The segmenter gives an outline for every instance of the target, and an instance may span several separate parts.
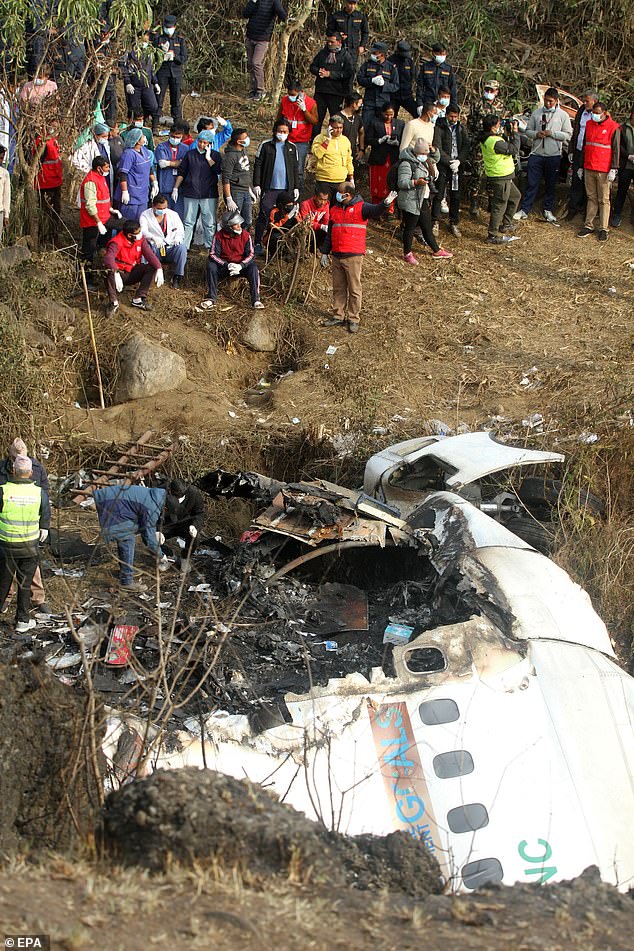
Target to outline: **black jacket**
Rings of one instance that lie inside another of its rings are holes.
[[[457,84],[453,66],[446,62],[440,65],[433,60],[422,62],[418,76],[416,103],[421,105],[429,101],[435,101],[438,97],[438,91],[441,86],[447,86],[450,91],[451,102],[457,102]]]
[[[48,477],[45,467],[36,459],[30,456],[32,464],[32,476],[30,480],[37,486],[42,488],[49,497],[50,489]],[[13,477],[13,459],[7,457],[0,461],[0,485],[4,484]]]
[[[175,33],[171,37],[162,32],[153,36],[153,42],[155,47],[161,47],[162,44],[169,43],[169,51],[174,53],[174,59],[161,64],[157,72],[157,76],[159,80],[166,77],[171,76],[175,78],[182,78],[182,68],[186,64],[188,57],[186,40],[181,36]]]
[[[582,104],[578,109],[572,124],[572,135],[567,147],[569,156],[572,157],[577,149],[577,140],[579,135],[581,124],[581,118],[586,109],[585,105]]]
[[[246,36],[250,39],[255,41],[270,40],[276,20],[285,21],[287,17],[287,12],[279,0],[249,0],[242,12],[242,17],[248,20],[246,31]]]
[[[368,18],[364,12],[357,10],[349,14],[342,10],[330,15],[327,22],[326,35],[331,35],[337,31],[343,35],[343,47],[357,56],[359,46],[368,47],[369,29]]]
[[[451,156],[452,134],[446,118],[439,118],[434,129],[433,147],[440,152],[440,158],[438,164],[443,171],[448,171]],[[464,127],[458,121],[456,134],[458,153],[457,157],[461,163],[460,171],[463,171],[463,166],[469,161],[471,148],[471,141]]]
[[[168,494],[162,521],[163,532],[170,535],[179,534],[187,540],[188,529],[190,525],[194,525],[199,532],[201,531],[205,513],[204,497],[200,490],[193,486],[189,486],[186,491],[184,501],[180,502],[178,497]]]
[[[269,190],[275,162],[276,140],[270,139],[262,142],[258,148],[255,158],[253,177],[253,186],[260,186],[263,192]],[[287,190],[292,191],[299,187],[299,167],[297,151],[295,145],[287,140],[284,144],[284,157],[288,182]]]
[[[318,51],[311,64],[310,69],[311,74],[315,76],[315,95],[339,95],[343,97],[347,94],[354,71],[353,61],[349,53],[343,48],[338,52],[334,63],[327,62],[330,52],[326,46]],[[326,78],[319,78],[319,68],[327,69],[331,75]]]
[[[392,120],[392,137],[397,140],[395,144],[381,143],[377,141],[386,134],[384,121],[381,117],[377,116],[371,118],[365,126],[365,145],[371,145],[371,150],[369,160],[369,165],[383,165],[389,156],[392,166],[399,161],[400,143],[404,128],[404,121],[399,119]]]
[[[395,98],[399,92],[399,85],[398,70],[387,58],[382,64],[369,59],[360,66],[357,76],[357,83],[365,88],[364,101],[364,112],[366,107],[372,107],[378,113]],[[381,86],[372,83],[372,79],[382,74],[385,83]]]
[[[417,71],[413,59],[408,56],[403,56],[395,52],[387,59],[396,66],[399,78],[399,92],[396,98],[401,102],[412,97],[416,86]]]
[[[121,61],[121,73],[124,86],[130,84],[137,88],[143,89],[152,86],[158,82],[151,59],[147,54],[139,55],[133,51],[127,52]]]

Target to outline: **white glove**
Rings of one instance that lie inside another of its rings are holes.
[[[298,205],[294,205],[291,210],[288,214],[287,217],[289,220],[293,218],[297,215],[298,211],[299,210]]]
[[[211,143],[209,143],[206,147],[205,152],[205,156],[208,162],[212,163],[213,161],[211,153],[212,149],[211,147]]]
[[[120,219],[122,218],[122,214],[119,210],[114,208],[110,208],[109,210],[111,215]]]
[[[227,120],[221,116],[219,115],[215,117],[217,118],[218,124],[220,128],[224,128],[227,124]]]
[[[377,143],[382,144],[388,141],[389,140],[389,136],[387,135],[385,135],[379,139]]]
[[[162,268],[158,268],[155,273],[154,280],[157,287],[160,288],[164,283],[164,273]]]
[[[299,199],[299,195],[300,193],[298,188],[295,188],[293,191],[293,197],[294,201],[297,201]]]
[[[298,106],[302,111],[306,111],[306,105],[304,93],[302,93],[298,96],[297,103]]]
[[[125,90],[128,95],[134,95],[135,91],[135,87],[130,83],[129,83],[125,85]]]
[[[236,262],[232,262],[228,264],[228,268],[230,276],[236,276],[240,273],[242,269],[242,265]]]
[[[329,124],[327,131],[327,139],[330,140],[332,136],[332,129]]]
[[[161,87],[159,83],[155,83],[157,84],[154,84],[154,90],[156,94],[156,95],[160,95],[161,89]]]
[[[417,115],[420,117],[423,111],[423,105],[421,105],[417,107]]]
[[[615,178],[616,178],[617,170],[613,168],[609,170],[607,177],[608,182],[610,183],[614,182]]]
[[[394,145],[398,145],[399,143],[399,139],[395,137],[391,138],[388,138],[388,144]]]
[[[329,264],[329,256],[326,254],[322,254],[321,257],[320,263],[322,268],[327,268]]]
[[[160,159],[158,162],[159,168],[164,169],[170,166],[171,162],[170,160],[166,159]]]
[[[188,530],[189,534],[192,538],[196,538],[198,534],[198,530],[197,529],[194,525],[190,525]]]
[[[377,75],[379,76],[375,76],[372,80],[372,83],[380,87],[384,86],[384,79],[382,75]]]
[[[252,188],[249,188],[249,194],[252,200],[252,201],[256,201],[256,197],[255,193]]]
[[[121,276],[119,272],[115,272],[114,281],[117,292],[123,292],[123,281]]]
[[[634,163],[634,154],[631,154],[627,156],[628,161],[629,161]]]
[[[353,178],[350,178],[348,181],[348,183],[354,187],[355,187],[355,182]]]
[[[325,224],[321,224],[319,229],[327,233],[329,229],[329,226]]]
[[[254,200],[259,202],[261,195],[261,187],[259,186],[254,186],[253,191]]]
[[[161,44],[160,43],[161,50],[162,48],[164,52],[169,52],[169,41],[166,41]]]
[[[456,159],[452,159],[449,164],[450,170],[454,173],[458,171],[460,164],[460,160]]]
[[[160,572],[164,572],[169,569],[170,563],[166,555],[162,555],[159,561],[158,568]]]
[[[122,191],[121,202],[125,205],[129,204],[130,200],[129,190],[124,190],[126,191]]]
[[[178,199],[179,192],[178,188],[174,188],[171,194],[171,198],[175,203]]]
[[[398,191],[394,190],[390,191],[384,200],[384,204],[389,207],[395,199],[396,199],[398,195]]]
[[[226,207],[229,212],[233,212],[238,210],[238,206],[232,197],[230,196],[225,198],[225,203]]]
[[[152,199],[154,199],[159,192],[159,187],[158,183],[155,179],[151,186],[150,197]]]
[[[159,531],[156,531],[155,536],[156,536],[156,540],[159,545],[163,545],[165,542],[165,537],[163,533]]]
[[[104,224],[100,221],[99,221],[97,225],[98,232],[100,235],[104,235],[108,232]]]
[[[167,61],[173,61],[174,59],[174,52],[172,51],[167,51],[165,54],[164,60]]]
[[[577,171],[577,175],[580,180],[583,180],[584,172],[583,168],[579,168]]]
[[[42,544],[47,540],[49,533],[49,531],[45,529],[41,529],[39,533],[39,540]]]

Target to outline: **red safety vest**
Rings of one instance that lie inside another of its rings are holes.
[[[585,169],[601,172],[609,172],[612,167],[612,140],[614,133],[619,127],[618,123],[609,116],[603,121],[599,122],[589,119],[585,128],[585,139],[583,159]]]
[[[332,246],[332,253],[363,255],[366,251],[366,239],[367,223],[362,216],[363,201],[359,201],[345,206],[336,204],[331,207],[330,214]]]
[[[283,98],[281,104],[281,110],[283,118],[287,120],[290,126],[289,141],[293,143],[301,142],[308,142],[311,138],[313,130],[313,125],[306,120],[305,114],[299,107],[296,102],[291,102],[286,94]],[[315,104],[315,100],[308,96],[305,96],[306,108],[311,109]]]
[[[142,239],[141,237],[131,245],[123,232],[118,232],[108,243],[108,247],[115,245],[115,261],[118,270],[128,272],[141,262],[142,254]]]
[[[86,210],[86,202],[84,189],[87,182],[92,182],[96,185],[97,195],[96,202],[98,218],[104,224],[108,221],[110,216],[111,198],[107,180],[99,171],[91,170],[86,176],[83,181],[80,188],[80,227],[84,228],[95,227],[95,220]]]
[[[61,186],[63,182],[63,169],[58,142],[54,137],[46,141],[46,148],[42,156],[40,168],[35,185],[36,189],[41,190],[55,188]],[[36,139],[36,150],[41,146],[41,138]]]

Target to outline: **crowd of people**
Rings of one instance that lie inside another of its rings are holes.
[[[463,201],[475,219],[488,201],[487,243],[502,246],[518,239],[521,222],[528,217],[543,186],[543,218],[556,224],[556,188],[569,163],[571,171],[567,219],[583,214],[578,236],[607,240],[610,227],[617,228],[634,174],[634,112],[620,125],[594,90],[586,90],[575,117],[562,108],[557,88],[547,88],[541,103],[521,125],[506,111],[497,79],[486,78],[475,100],[466,99],[444,43],[433,43],[430,56],[417,66],[411,45],[401,38],[391,53],[383,41],[370,42],[370,24],[354,0],[328,18],[325,43],[309,64],[314,86],[312,95],[294,78],[279,102],[271,136],[252,148],[249,122],[235,123],[222,116],[200,117],[192,131],[182,116],[182,74],[189,46],[174,15],[167,15],[156,32],[142,32],[134,49],[125,52],[101,89],[102,118],[70,156],[72,165],[83,177],[79,189],[81,252],[93,291],[104,268],[110,311],[118,309],[122,287],[133,287],[132,306],[147,310],[151,285],[162,286],[169,266],[172,287],[181,288],[192,246],[198,239],[208,252],[206,295],[198,307],[204,311],[216,305],[220,280],[242,276],[248,281],[253,308],[261,308],[258,259],[276,254],[281,237],[302,221],[309,220],[313,247],[333,273],[333,321],[357,332],[361,305],[361,267],[366,248],[366,223],[383,216],[400,228],[404,263],[415,267],[414,240],[439,261],[454,257],[439,241],[443,219],[452,237],[461,239],[460,217]],[[275,23],[288,17],[280,0],[248,0],[243,11],[250,85],[247,100],[260,101],[266,96],[263,65]],[[59,219],[64,167],[55,122],[35,140],[40,158],[36,186],[50,230]],[[45,61],[36,62],[33,77],[20,88],[19,99],[28,105],[56,95],[53,66]],[[10,218],[10,178],[5,168],[0,179],[0,229]],[[96,49],[101,57],[111,56],[112,30],[107,22],[102,25]],[[121,129],[116,123],[118,78],[123,85],[129,120]],[[522,196],[518,185],[521,151],[525,152],[527,182]],[[370,202],[356,193],[367,163]],[[172,122],[159,121],[168,96]],[[100,269],[96,266],[101,246],[106,248]],[[306,172],[315,178],[307,189]],[[619,179],[613,202],[612,184]]]

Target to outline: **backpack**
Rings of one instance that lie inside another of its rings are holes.
[[[386,184],[389,191],[398,190],[398,174],[401,163],[409,161],[408,159],[399,159],[398,162],[390,166],[386,178]]]

